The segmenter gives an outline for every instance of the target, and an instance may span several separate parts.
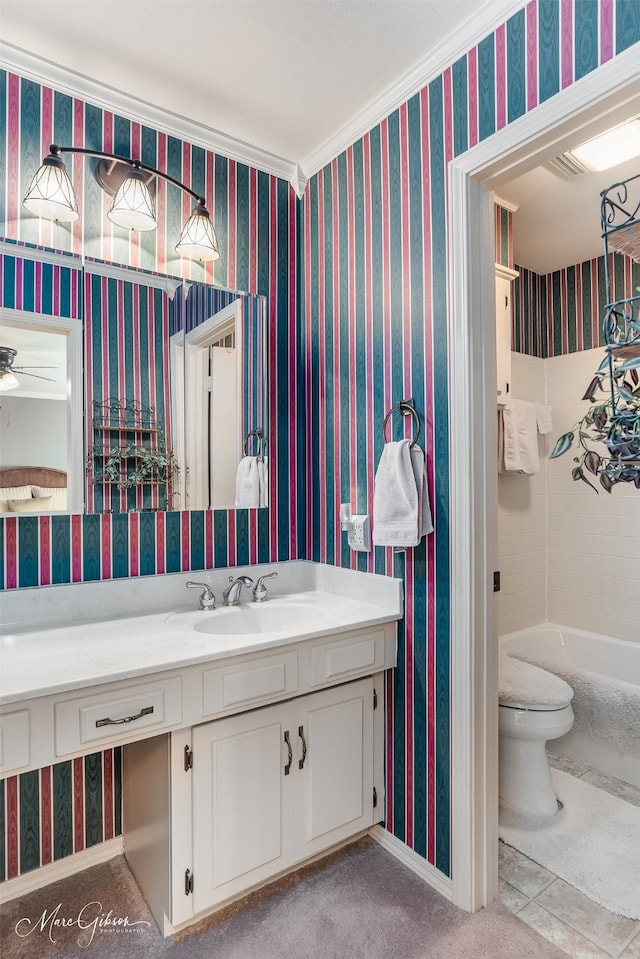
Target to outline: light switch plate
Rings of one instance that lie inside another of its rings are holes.
[[[370,516],[367,514],[357,514],[352,516],[353,525],[353,529],[348,532],[348,542],[351,548],[355,551],[363,551],[367,552],[371,551],[371,531]]]

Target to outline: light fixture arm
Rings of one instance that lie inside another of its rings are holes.
[[[113,160],[126,164],[135,169],[153,174],[176,186],[194,198],[199,206],[206,206],[205,198],[185,185],[175,178],[138,160],[116,154],[85,148],[62,146],[50,144],[50,153],[55,156],[65,153],[72,153]]]

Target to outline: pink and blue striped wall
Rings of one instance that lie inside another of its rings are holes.
[[[168,571],[239,562],[254,548],[272,560],[298,556],[403,576],[406,613],[400,631],[399,664],[388,685],[387,757],[388,829],[431,863],[450,875],[450,693],[449,468],[447,252],[447,163],[640,39],[640,4],[635,0],[533,0],[313,178],[300,204],[286,183],[16,77],[1,78],[0,96],[7,102],[7,186],[1,195],[8,238],[79,253],[81,249],[98,258],[176,274],[168,241],[184,211],[170,193],[161,198],[168,211],[158,233],[141,245],[113,231],[86,169],[74,165],[74,178],[92,229],[46,228],[21,218],[19,196],[52,139],[106,149],[139,149],[143,159],[206,192],[220,238],[222,259],[195,278],[265,294],[269,303],[270,417],[276,477],[268,514],[247,512],[152,514],[141,543],[142,515],[61,517],[64,545],[59,552],[44,519],[23,518],[4,528],[5,587],[48,581],[50,552],[71,580]],[[374,471],[382,447],[381,422],[390,404],[411,394],[422,419],[435,531],[418,549],[400,555],[379,547],[368,558],[347,553],[339,532],[338,505],[349,498],[357,510],[371,509]]]
[[[519,267],[519,275],[514,284],[514,308],[512,338],[513,350],[544,358],[604,346],[602,323],[607,298],[604,270],[604,255],[545,275]],[[609,273],[612,283],[613,301],[625,299],[635,295],[640,287],[640,264],[627,255],[610,253]]]
[[[403,576],[406,615],[399,641],[399,667],[389,681],[387,743],[387,828],[446,874],[450,874],[450,697],[449,462],[447,251],[447,162],[511,123],[640,39],[640,5],[635,2],[553,2],[533,0],[370,132],[324,168],[309,182],[301,212],[301,326],[309,400],[307,410],[307,474],[310,478],[308,498],[307,555],[313,559]],[[412,395],[422,420],[435,531],[419,548],[400,555],[379,547],[370,555],[348,553],[338,527],[339,502],[349,501],[359,513],[372,509],[374,474],[383,443],[380,426],[391,404]],[[501,262],[513,253],[501,243],[497,251]]]

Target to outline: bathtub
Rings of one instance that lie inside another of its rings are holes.
[[[508,654],[554,672],[574,689],[573,709],[575,717],[574,727],[567,735],[549,743],[552,751],[572,758],[640,788],[640,644],[549,624],[544,624],[500,637],[500,648]]]

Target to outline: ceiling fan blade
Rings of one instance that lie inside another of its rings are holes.
[[[16,371],[21,372],[31,369],[56,369],[56,366],[48,366],[34,365],[32,366],[20,366],[22,367],[11,366],[12,370]]]
[[[21,375],[28,376],[34,378],[36,378],[50,382],[57,382],[54,378],[47,377],[39,375],[26,372],[24,370],[20,370]],[[43,367],[46,368],[48,367]]]

